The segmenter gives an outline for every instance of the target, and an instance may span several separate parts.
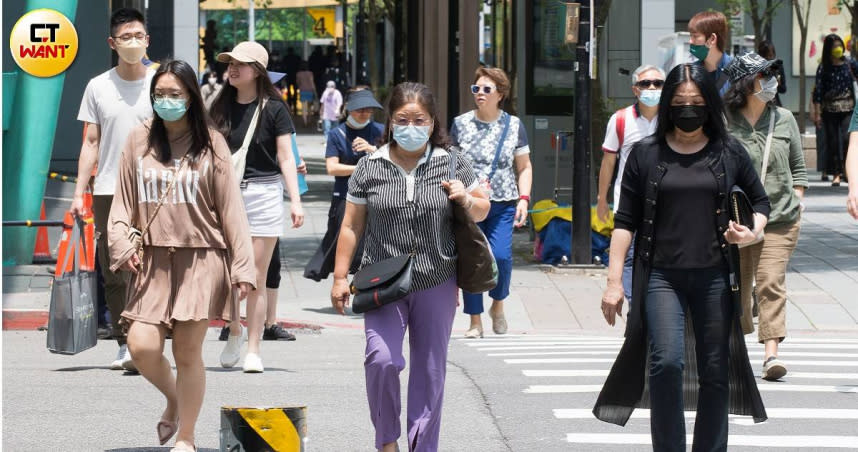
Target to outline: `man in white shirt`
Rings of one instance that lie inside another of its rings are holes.
[[[71,209],[73,214],[82,216],[84,207],[83,197],[88,188],[93,170],[97,166],[93,189],[93,212],[97,237],[97,251],[105,288],[105,297],[111,317],[113,335],[120,347],[117,357],[111,364],[111,369],[136,371],[126,345],[126,341],[118,322],[124,306],[127,280],[126,275],[111,272],[107,247],[107,222],[118,175],[118,164],[127,137],[133,128],[152,117],[153,113],[149,97],[150,85],[154,72],[143,65],[142,59],[149,44],[149,38],[145,26],[145,18],[139,11],[129,8],[122,8],[111,14],[110,33],[106,43],[119,55],[119,62],[117,66],[91,79],[86,88],[77,119],[85,123],[85,132],[79,160],[78,177]]]
[[[650,65],[644,65],[637,68],[632,75],[632,90],[637,100],[634,104],[619,110],[610,118],[602,147],[604,153],[601,164],[598,182],[597,216],[602,222],[608,219],[609,208],[607,200],[608,190],[616,167],[617,174],[613,192],[613,212],[616,212],[619,206],[623,170],[634,143],[655,132],[657,124],[658,105],[666,74],[661,68]],[[623,284],[626,300],[631,306],[632,261],[633,263],[634,244],[632,244],[625,261],[623,276]],[[617,167],[618,155],[620,165]]]

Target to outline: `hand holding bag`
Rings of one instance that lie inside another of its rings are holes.
[[[457,285],[463,290],[473,293],[481,293],[493,289],[497,284],[498,272],[496,263],[489,244],[483,232],[470,217],[464,207],[453,202],[453,230],[456,242],[457,254]],[[449,176],[450,181],[456,179],[457,153],[449,150],[450,159]]]
[[[95,346],[97,341],[96,294],[97,275],[94,271],[81,269],[80,257],[88,258],[89,254],[86,249],[86,244],[81,235],[84,225],[82,219],[76,218],[71,231],[63,230],[62,241],[66,242],[63,248],[67,251],[64,256],[59,256],[57,264],[57,275],[52,285],[46,346],[51,353],[74,355]],[[71,273],[63,271],[72,253],[74,262]],[[88,263],[85,267],[94,269],[94,263]]]

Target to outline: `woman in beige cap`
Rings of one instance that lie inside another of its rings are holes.
[[[294,128],[288,109],[267,75],[268,53],[262,45],[254,42],[241,42],[232,51],[218,54],[217,61],[229,64],[228,81],[212,106],[211,115],[216,127],[223,133],[232,152],[246,151],[244,173],[238,175],[252,238],[258,287],[264,287],[269,264],[277,239],[284,231],[284,207],[282,197],[284,182],[291,200],[291,220],[293,228],[301,227],[304,220],[297,179],[296,167],[291,147],[291,138]],[[264,328],[280,328],[277,324],[265,325],[266,307],[266,291],[260,290],[249,293],[247,307],[248,350],[243,367],[244,372],[260,373],[265,370],[260,355],[260,341]],[[223,367],[231,368],[240,360],[241,348],[244,337],[239,319],[234,319],[230,326],[230,335],[220,359]]]
[[[256,284],[249,230],[225,140],[216,130],[209,128],[203,103],[193,68],[184,61],[171,61],[161,65],[153,77],[150,91],[155,117],[132,131],[122,152],[117,189],[108,220],[109,248],[112,271],[124,270],[132,273],[127,301],[119,323],[128,330],[128,346],[138,371],[167,398],[167,405],[155,429],[161,445],[177,434],[174,451],[194,451],[194,430],[205,392],[205,372],[201,349],[210,319],[221,318],[229,320],[235,315],[227,302],[234,288],[242,299]],[[176,375],[163,353],[167,333],[172,333],[172,349],[175,359]],[[131,236],[132,228],[142,229],[142,255],[138,253]]]

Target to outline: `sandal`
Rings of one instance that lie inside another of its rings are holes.
[[[501,314],[497,316],[491,314],[493,333],[500,335],[506,334],[508,330],[508,325],[504,314]]]
[[[196,452],[197,450],[196,446],[194,444],[191,449],[185,446],[177,446],[170,449],[170,452]]]
[[[484,337],[484,333],[482,327],[471,327],[470,329],[465,332],[464,337],[469,339],[482,338]]]
[[[157,434],[159,439],[160,445],[166,444],[176,433],[178,429],[178,423],[174,421],[170,421],[161,419],[158,423],[156,427]]]

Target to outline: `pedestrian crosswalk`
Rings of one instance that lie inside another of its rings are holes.
[[[526,402],[536,404],[547,419],[552,419],[565,431],[557,431],[558,450],[637,450],[650,448],[649,410],[637,409],[625,428],[597,421],[592,414],[593,404],[622,344],[622,337],[544,335],[505,335],[473,340],[459,338],[458,343],[490,360],[498,361],[511,382],[510,391],[519,391]],[[729,449],[768,450],[858,450],[858,338],[799,337],[790,339],[781,345],[779,355],[789,368],[788,375],[776,383],[757,379],[769,419],[766,423],[755,424],[750,417],[730,415]],[[759,373],[764,356],[764,347],[749,335],[748,352],[754,371]],[[692,443],[694,412],[686,412],[688,444]]]

